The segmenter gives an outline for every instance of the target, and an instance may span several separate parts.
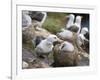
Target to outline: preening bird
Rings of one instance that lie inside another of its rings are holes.
[[[30,27],[28,26],[32,25],[32,20],[30,16],[28,15],[28,11],[23,11],[22,14],[22,27],[25,28]]]
[[[66,25],[66,29],[70,28],[71,25],[73,25],[75,17],[75,15],[73,14],[71,14],[67,16],[68,20],[67,24]]]
[[[81,27],[81,23],[82,17],[80,16],[76,16],[75,23],[68,28],[68,30],[75,32],[78,34],[80,33]]]
[[[46,55],[48,56],[49,53],[52,52],[53,46],[54,48],[53,44],[54,42],[59,41],[61,40],[55,35],[50,35],[45,39],[43,40],[37,45],[35,49],[37,56],[41,56]]]

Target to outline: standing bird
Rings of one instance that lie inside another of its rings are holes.
[[[81,23],[82,17],[80,16],[76,16],[75,23],[68,28],[68,30],[72,31],[78,34],[80,33],[81,27]]]
[[[70,28],[71,25],[73,25],[75,17],[74,14],[70,14],[68,17],[67,15],[68,21],[66,25],[66,29]]]
[[[32,20],[30,16],[29,15],[28,11],[22,11],[22,27],[23,29],[28,27],[32,25]]]
[[[60,41],[59,37],[58,39],[56,35],[49,35],[46,39],[42,40],[36,47],[35,50],[38,57],[44,57],[46,54],[48,56],[51,51],[52,53],[53,46],[54,48],[53,43],[55,43],[53,42]]]

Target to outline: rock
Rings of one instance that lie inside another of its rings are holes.
[[[51,64],[52,64],[51,60],[48,61],[48,58],[42,59],[42,58],[37,58],[36,55],[35,55],[31,52],[29,50],[25,49],[24,48],[22,49],[22,59],[24,62],[22,65],[23,66],[23,69],[26,69],[27,68],[27,69],[31,69],[31,68],[47,68],[50,67]],[[27,62],[25,63],[25,62]],[[26,63],[28,63],[26,64]],[[28,64],[28,65],[27,65]]]
[[[51,33],[45,29],[41,28],[37,28],[39,29],[35,31],[35,35],[38,36],[40,36],[46,38],[50,35],[51,35]]]
[[[32,19],[37,21],[41,23],[41,26],[43,24],[47,17],[47,13],[45,12],[34,11],[30,11],[30,15]]]
[[[34,27],[30,26],[32,27],[29,27],[24,30],[22,30],[22,39],[23,43],[27,43],[31,41],[36,38],[35,34],[35,30]]]
[[[32,25],[32,20],[30,16],[29,17],[28,12],[24,11],[22,13],[22,28],[26,28],[31,26],[29,25]]]
[[[30,14],[29,14],[33,20],[42,21],[44,14],[40,13],[42,12],[36,11],[30,11]]]
[[[31,63],[30,62],[29,69],[34,68],[49,68],[50,67],[48,63],[47,63],[42,59],[35,59],[37,60],[33,60],[35,61]]]
[[[87,53],[81,53],[84,55],[79,57],[81,57],[79,64],[78,62],[78,66],[89,66],[89,54]]]
[[[22,68],[25,69],[29,67],[29,64],[27,62],[23,61],[22,62]]]
[[[27,63],[32,62],[36,59],[35,54],[34,54],[26,49],[23,48],[22,51],[22,60],[27,62],[29,62]]]

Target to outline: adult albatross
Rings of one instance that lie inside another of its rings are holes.
[[[81,23],[82,17],[80,16],[76,16],[75,23],[68,28],[68,30],[75,32],[78,34],[80,33],[81,27]]]

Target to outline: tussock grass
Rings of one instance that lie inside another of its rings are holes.
[[[47,13],[48,16],[46,20],[43,25],[43,27],[52,33],[55,34],[60,31],[62,27],[65,27],[66,22],[66,18],[64,17],[68,14],[62,13]]]

